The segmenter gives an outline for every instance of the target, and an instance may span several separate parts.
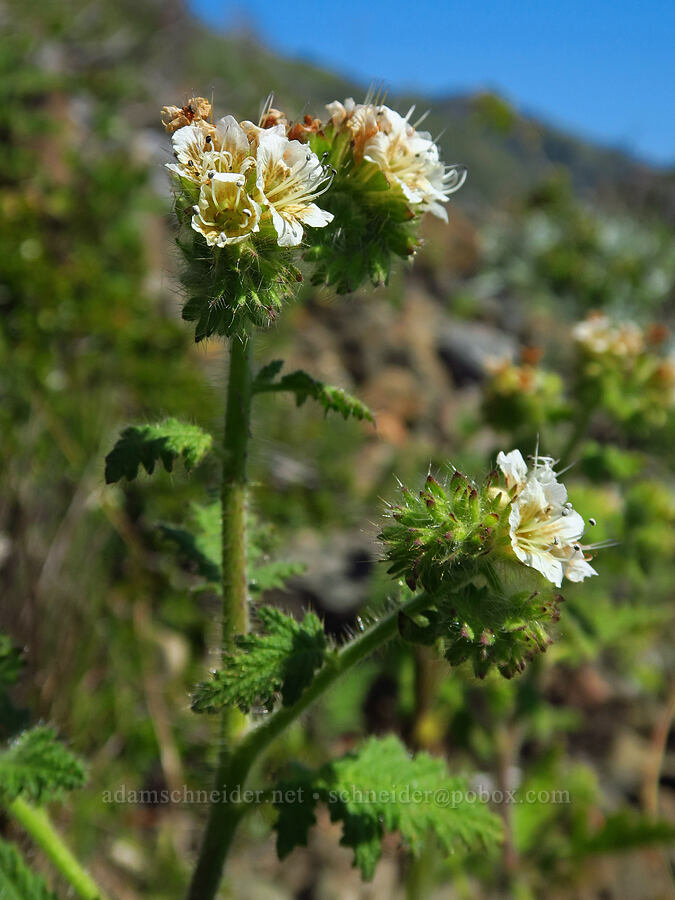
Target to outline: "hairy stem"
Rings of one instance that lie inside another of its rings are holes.
[[[295,704],[280,708],[260,725],[246,734],[220,770],[219,803],[212,804],[207,834],[209,855],[195,873],[188,900],[213,900],[219,884],[224,864],[238,824],[247,809],[246,802],[229,802],[228,796],[239,795],[254,764],[276,738],[345,673],[375,650],[393,638],[397,634],[399,611],[413,616],[428,607],[431,601],[428,595],[422,594],[414,597],[401,607],[392,610],[365,632],[333,653]]]
[[[234,636],[248,632],[248,587],[246,541],[247,493],[247,467],[252,389],[251,337],[235,335],[231,338],[223,449],[221,492],[222,516],[222,629],[221,653],[223,657],[232,648]],[[217,862],[224,841],[229,842],[237,823],[235,810],[228,805],[223,816],[220,804],[212,802],[199,856],[188,895],[191,900],[205,900],[214,896],[220,880],[222,864]],[[229,769],[236,742],[246,727],[246,718],[236,709],[224,709],[222,714],[219,759],[214,785],[216,792],[226,789]]]
[[[76,859],[52,824],[47,814],[43,809],[34,807],[19,796],[6,807],[8,813],[30,836],[73,889],[76,895],[84,900],[106,900],[106,896]]]

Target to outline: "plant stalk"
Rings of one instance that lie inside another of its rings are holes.
[[[246,633],[249,627],[248,618],[247,530],[247,470],[252,392],[252,357],[250,336],[235,335],[231,337],[223,446],[221,493],[222,521],[222,626],[221,655],[223,659],[232,648],[235,635]],[[222,870],[222,863],[213,871],[223,841],[229,842],[237,824],[230,804],[223,811],[219,802],[212,802],[198,859],[188,896],[194,900],[204,900],[215,895]],[[247,719],[238,709],[227,708],[222,711],[219,758],[214,787],[217,793],[227,789],[227,775],[237,739],[245,731]]]
[[[428,607],[431,601],[428,595],[421,594],[414,597],[401,607],[392,610],[373,626],[332,654],[296,703],[287,707],[281,707],[260,725],[245,735],[219,771],[219,801],[211,805],[207,832],[187,900],[213,900],[217,892],[226,858],[239,822],[250,805],[245,802],[227,800],[228,796],[239,796],[253,765],[275,739],[346,672],[397,634],[399,611],[412,616]]]
[[[45,810],[33,806],[19,796],[6,806],[8,813],[29,835],[35,844],[42,850],[45,855],[82,900],[106,900],[106,896],[74,856],[52,824]]]

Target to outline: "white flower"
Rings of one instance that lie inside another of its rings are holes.
[[[466,171],[457,167],[447,167],[441,162],[438,148],[428,132],[418,132],[408,121],[412,108],[405,118],[386,106],[377,107],[376,117],[378,124],[378,132],[367,139],[364,146],[364,159],[376,163],[390,183],[398,185],[408,201],[414,204],[420,204],[422,208],[447,221],[447,212],[441,204],[448,200],[450,194],[460,188],[465,179]]]
[[[447,213],[441,204],[449,200],[449,195],[461,187],[466,177],[466,171],[463,167],[451,166],[447,167],[441,162],[438,148],[428,132],[418,132],[409,122],[414,106],[405,117],[384,105],[356,104],[351,97],[343,103],[336,101],[327,106],[335,130],[347,129],[350,133],[357,165],[362,159],[377,164],[389,183],[399,187],[408,202],[447,221]]]
[[[606,315],[595,313],[575,325],[572,333],[575,341],[587,352],[597,355],[609,354],[618,357],[633,357],[638,355],[644,350],[644,336],[642,330],[633,322],[628,321],[616,323],[612,323]]]
[[[572,581],[581,581],[590,576],[597,574],[584,555],[584,548],[579,543],[585,528],[584,520],[567,501],[567,492],[565,486],[554,481],[543,484],[532,476],[513,502],[509,518],[511,546],[518,559],[525,564],[534,568],[557,587],[561,587],[563,576]]]
[[[528,467],[519,450],[514,450],[508,453],[500,452],[497,457],[497,463],[503,474],[512,499],[509,521],[511,547],[517,558],[525,564],[534,568],[559,588],[564,577],[571,581],[581,581],[596,573],[584,552],[601,545],[583,545],[579,543],[585,530],[584,520],[568,500],[566,487],[557,481],[554,459],[534,454],[532,469],[528,471]],[[592,518],[589,524],[596,524]]]
[[[269,210],[279,245],[290,247],[300,245],[303,235],[303,226],[324,227],[333,220],[333,215],[312,202],[330,187],[331,176],[327,175],[317,156],[306,145],[295,140],[289,141],[283,132],[282,126],[264,130],[245,122],[256,149],[256,179],[260,202]]]
[[[201,185],[208,180],[211,173],[230,173],[243,174],[255,164],[247,134],[232,116],[226,116],[220,120],[215,127],[202,122],[183,127],[174,132],[172,141],[176,163],[167,164],[167,168],[179,176]]]
[[[528,467],[520,451],[516,449],[506,454],[501,450],[497,456],[497,464],[504,475],[507,489],[510,489],[515,486],[519,487],[524,485],[527,479]]]
[[[208,245],[221,247],[242,242],[252,233],[258,231],[261,212],[259,204],[246,192],[244,175],[237,173],[216,173],[201,186],[199,200],[192,218],[192,228],[203,235]]]

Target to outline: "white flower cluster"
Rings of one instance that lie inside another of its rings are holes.
[[[430,212],[447,222],[447,212],[441,204],[447,202],[450,195],[461,187],[466,178],[466,168],[459,166],[446,166],[441,162],[438,147],[428,132],[417,131],[409,120],[415,108],[411,108],[405,117],[385,106],[369,103],[357,104],[351,97],[343,103],[336,101],[327,105],[333,127],[337,131],[347,130],[351,136],[355,161],[365,160],[378,166],[390,184],[398,186],[409,203],[419,207],[420,212]]]
[[[330,185],[331,177],[307,145],[288,138],[283,124],[262,128],[248,121],[239,123],[231,116],[225,116],[214,126],[202,118],[176,128],[172,135],[175,162],[166,165],[178,178],[198,186],[199,196],[193,210],[192,228],[203,235],[208,245],[219,247],[242,242],[269,222],[273,227],[278,245],[285,247],[297,247],[303,239],[303,226],[322,227],[332,222],[332,214],[322,209],[314,202]]]
[[[586,319],[576,324],[573,330],[573,337],[577,344],[588,353],[595,355],[608,355],[625,358],[638,356],[644,349],[644,334],[638,325],[629,321],[614,323],[605,315],[600,313],[593,313]]]
[[[518,449],[508,453],[500,452],[497,457],[497,463],[503,474],[511,499],[509,519],[511,545],[517,559],[538,571],[557,587],[561,586],[563,577],[573,582],[579,582],[597,573],[589,563],[590,557],[585,554],[601,545],[582,545],[580,541],[586,529],[584,520],[568,500],[566,487],[558,482],[553,459],[535,455],[532,470],[528,470],[527,464]],[[594,525],[596,520],[590,519],[589,524]]]

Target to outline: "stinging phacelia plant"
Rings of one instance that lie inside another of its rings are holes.
[[[254,329],[269,324],[296,294],[303,266],[313,280],[343,292],[386,281],[394,259],[412,257],[418,245],[418,224],[426,211],[447,219],[444,203],[466,178],[464,167],[444,165],[432,137],[377,99],[329,103],[325,122],[311,117],[293,124],[267,101],[258,124],[228,116],[214,122],[209,101],[193,97],[184,107],[164,106],[161,117],[174,145],[171,172],[186,295],[183,317],[195,325],[195,339],[227,335],[230,349],[219,501],[192,510],[192,529],[164,525],[162,531],[222,600],[221,666],[193,690],[192,709],[221,716],[219,756],[208,820],[188,892],[188,900],[213,900],[238,823],[256,805],[246,790],[254,765],[271,743],[337,680],[375,650],[394,639],[435,646],[453,667],[468,660],[481,678],[493,668],[510,678],[550,642],[549,626],[557,619],[562,580],[580,581],[596,573],[589,562],[596,545],[582,543],[586,525],[570,504],[552,459],[535,454],[529,467],[518,450],[497,456],[497,468],[479,485],[455,470],[444,485],[429,475],[418,495],[404,488],[401,501],[388,507],[389,520],[380,536],[393,581],[390,607],[359,634],[337,647],[312,611],[298,621],[275,608],[251,603],[266,587],[278,587],[298,569],[287,563],[264,564],[248,504],[247,461],[253,399],[260,393],[290,392],[299,404],[313,398],[327,411],[372,421],[372,413],[355,398],[300,371],[281,376],[282,362],[273,360],[254,372],[252,349]],[[448,852],[455,846],[479,847],[500,840],[501,820],[468,793],[466,778],[448,774],[445,763],[422,752],[413,758],[397,737],[371,738],[363,746],[312,771],[296,765],[275,789],[254,792],[275,807],[279,857],[305,843],[319,801],[343,827],[342,843],[354,850],[354,861],[366,878],[373,875],[385,831],[398,831],[413,854],[419,854],[429,831]],[[106,481],[134,480],[142,467],[150,475],[160,462],[169,472],[180,458],[189,470],[212,450],[212,438],[194,425],[172,420],[126,428],[106,460]],[[26,801],[39,796],[42,782],[18,780],[9,810],[45,847],[78,894],[90,900],[104,896],[70,855],[44,817],[37,819]],[[73,765],[64,749],[53,749],[53,734],[40,731],[3,751],[12,764],[34,750]],[[440,786],[457,800],[437,807],[427,796]],[[52,778],[54,788],[67,788],[84,777],[79,768],[74,778]],[[425,799],[411,803],[403,795],[413,784]],[[349,800],[355,790],[367,800]]]

